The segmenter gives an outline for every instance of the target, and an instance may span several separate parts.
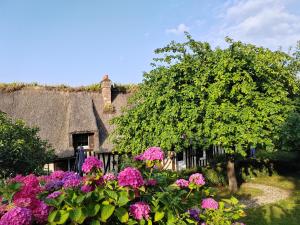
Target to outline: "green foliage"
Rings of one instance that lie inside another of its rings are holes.
[[[299,70],[299,58],[296,53],[290,55],[280,51],[272,51],[268,49],[227,39],[228,46],[224,49],[218,48],[212,49],[209,44],[193,40],[191,36],[187,35],[187,42],[183,43],[172,42],[165,47],[156,50],[156,54],[163,54],[162,58],[155,59],[153,64],[154,68],[149,72],[144,74],[144,81],[140,86],[139,90],[132,98],[129,106],[121,116],[115,118],[111,121],[117,127],[111,137],[115,145],[115,149],[120,152],[129,152],[138,153],[150,146],[159,146],[166,150],[180,151],[192,144],[198,149],[212,145],[221,145],[227,153],[237,153],[244,156],[250,145],[260,145],[263,149],[272,150],[278,142],[282,125],[294,110],[293,99],[299,90],[299,84],[296,75]]]
[[[13,197],[16,192],[20,190],[21,184],[16,182],[10,183],[8,183],[4,181],[0,180],[0,196],[3,198],[1,199],[0,197],[0,204],[1,206],[1,201],[8,201],[9,203],[12,202]]]
[[[280,137],[278,145],[279,148],[285,151],[293,151],[300,152],[300,101],[299,97],[298,97],[295,102],[296,107],[295,111],[290,113],[287,118],[285,122],[282,126],[281,128]]]
[[[30,128],[25,125],[23,121],[17,121],[15,122],[10,119],[4,114],[0,112],[0,177],[4,177],[13,175],[18,174],[28,174],[33,172],[37,173],[43,170],[43,165],[51,161],[54,156],[54,151],[50,149],[50,148],[46,141],[41,140],[38,135],[38,128]]]

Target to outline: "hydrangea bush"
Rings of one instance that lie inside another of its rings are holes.
[[[25,176],[20,176],[7,180],[0,190],[0,225],[73,224],[85,224],[98,225],[102,224],[113,225],[123,224],[134,225],[149,225],[153,224],[166,225],[183,225],[187,224],[202,225],[224,225],[243,224],[239,221],[244,215],[243,206],[239,205],[237,199],[233,198],[216,201],[211,193],[210,188],[205,185],[205,179],[201,173],[192,174],[188,179],[179,179],[170,185],[163,181],[161,166],[164,155],[163,151],[156,146],[148,149],[142,154],[134,158],[140,165],[136,167],[126,167],[118,174],[109,173],[104,175],[102,171],[103,162],[93,157],[87,158],[83,165],[84,176],[82,177],[72,172],[56,171],[50,175],[37,177],[33,175]]]

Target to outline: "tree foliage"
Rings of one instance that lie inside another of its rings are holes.
[[[15,122],[8,118],[5,114],[0,112],[0,177],[13,175],[18,174],[28,174],[34,172],[38,172],[42,170],[44,165],[50,161],[54,157],[54,153],[51,149],[47,142],[40,139],[37,128],[31,128],[26,126],[25,123],[19,120]]]
[[[198,146],[221,145],[227,153],[238,153],[244,156],[250,145],[259,146],[265,149],[273,149],[280,136],[280,129],[287,118],[294,110],[293,99],[299,90],[298,80],[296,76],[299,71],[299,54],[297,50],[294,55],[279,51],[272,51],[268,49],[227,39],[227,48],[213,48],[207,43],[195,41],[191,36],[187,34],[187,41],[183,43],[172,42],[168,45],[155,51],[162,57],[154,59],[153,68],[150,72],[144,74],[144,80],[139,90],[132,98],[129,105],[122,115],[113,119],[112,123],[117,126],[112,136],[117,151],[138,153],[150,146],[159,146],[166,150],[174,150],[179,151],[193,144]]]

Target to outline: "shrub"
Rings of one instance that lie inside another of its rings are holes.
[[[153,157],[144,157],[136,162],[139,168],[128,167],[122,170],[118,175],[110,174],[104,175],[101,169],[102,162],[87,158],[85,162],[87,170],[83,178],[72,172],[57,171],[47,176],[37,177],[33,175],[24,176],[18,176],[5,182],[0,190],[0,225],[16,211],[22,211],[27,224],[82,224],[90,224],[95,225],[104,224],[111,225],[126,224],[130,225],[157,224],[163,225],[208,224],[231,225],[237,220],[244,216],[243,206],[238,204],[238,200],[234,198],[221,200],[217,202],[212,195],[203,175],[199,173],[193,174],[181,184],[181,180],[168,184],[162,179],[168,174],[160,170],[161,160],[158,147]]]
[[[36,173],[40,173],[43,169],[44,164],[51,162],[54,157],[54,152],[46,141],[41,140],[38,134],[38,128],[32,128],[28,127],[21,121],[14,121],[6,116],[5,114],[0,112],[0,177],[7,177],[12,175],[21,174],[25,175],[33,172]]]

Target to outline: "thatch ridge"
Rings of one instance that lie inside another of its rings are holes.
[[[85,86],[74,87],[67,85],[63,84],[57,85],[44,85],[36,83],[37,82],[31,83],[24,83],[15,82],[11,83],[0,83],[0,91],[3,92],[8,92],[8,93],[25,89],[29,89],[30,90],[35,89],[39,89],[52,91],[71,92],[101,92],[101,83],[97,83]],[[112,90],[113,92],[124,93],[130,93],[134,92],[138,90],[139,84],[113,84],[112,86]]]

